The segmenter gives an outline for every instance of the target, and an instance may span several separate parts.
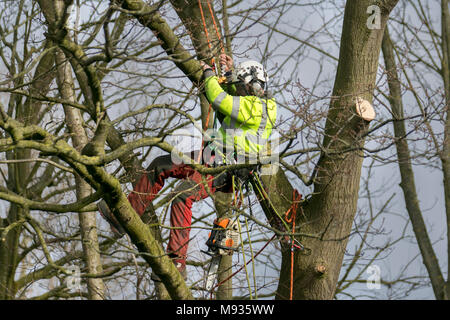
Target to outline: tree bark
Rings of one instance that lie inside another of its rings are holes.
[[[211,4],[211,8],[214,15],[213,17],[207,4],[202,1],[200,9],[198,0],[170,0],[183,24],[187,30],[198,58],[209,64],[213,56],[218,62],[218,56],[221,51],[222,46],[224,46],[220,23]],[[213,125],[214,111],[211,107],[203,92],[199,94],[200,100],[203,130],[211,129]],[[214,203],[217,213],[218,218],[226,216],[231,214],[229,205],[233,197],[227,194],[218,191],[215,195]],[[218,271],[218,283],[228,278],[232,272],[232,256],[223,256],[220,263]],[[228,300],[232,298],[233,291],[232,288],[232,279],[229,279],[217,288],[216,297],[219,300]],[[214,20],[217,27],[217,31],[214,26]],[[204,19],[205,25],[202,24]]]
[[[8,232],[4,239],[0,239],[0,300],[9,299],[14,299],[17,289],[14,282],[16,273],[18,252],[18,245],[22,229],[21,225]],[[47,52],[39,62],[34,73],[29,92],[33,95],[39,93],[44,95],[48,92],[50,85],[54,78],[54,74],[52,70],[54,58],[52,52]],[[30,166],[27,162],[22,164],[8,164],[8,179],[7,183],[8,189],[20,194],[29,192],[25,184],[28,179],[29,168]],[[36,115],[40,113],[42,103],[31,98],[28,98],[23,105],[17,104],[17,119],[24,123],[33,124],[39,119]],[[24,216],[23,209],[16,205],[11,203],[6,219],[0,219],[0,228],[5,228],[18,221]],[[19,150],[15,151],[7,152],[7,159],[29,159],[30,150]],[[45,48],[48,49],[51,43],[47,42]],[[10,97],[13,99],[14,95]]]
[[[91,87],[87,86],[89,85],[88,76],[83,67],[74,56],[69,54],[69,58],[73,69],[76,75],[85,99],[85,103],[92,109],[94,110],[95,101],[93,92]],[[120,161],[130,178],[133,186],[137,179],[144,171],[139,162],[136,156],[134,154],[130,155],[125,155],[119,158]],[[107,116],[104,120],[104,124],[109,127],[109,133],[106,138],[108,143],[113,150],[118,148],[126,143],[118,132],[113,127],[109,125],[109,120]],[[49,25],[50,31],[55,32],[55,12],[54,7],[47,2],[43,1],[39,1],[39,4]],[[157,218],[151,205],[142,218],[146,223],[157,222]],[[150,228],[152,239],[156,239],[161,245],[161,236],[159,227]],[[183,297],[189,297],[190,293],[186,293]],[[181,297],[174,293],[174,297]],[[154,245],[151,250],[155,249]],[[151,267],[154,263],[150,263]],[[168,270],[171,270],[170,265]]]
[[[379,57],[384,29],[390,12],[398,1],[377,2],[368,0],[359,0],[346,2],[341,42],[340,55],[331,104],[327,118],[323,143],[324,150],[317,165],[317,175],[314,181],[314,194],[303,206],[304,217],[300,208],[297,212],[297,225],[302,233],[310,236],[297,237],[306,247],[312,250],[308,257],[297,251],[294,257],[293,280],[293,299],[329,299],[333,298],[347,243],[356,211],[362,163],[361,151],[357,149],[363,147],[364,141],[359,137],[367,126],[366,122],[355,115],[355,97],[361,97],[371,103],[375,84]],[[288,299],[291,285],[290,280],[290,253],[286,252],[282,254],[281,274],[276,299]],[[373,4],[381,6],[381,29],[371,29],[367,27],[367,8]],[[285,184],[277,186],[277,194],[286,199],[292,199],[292,187],[289,188],[287,179]],[[271,199],[277,197],[272,192]],[[279,171],[278,176],[284,175]]]
[[[233,296],[232,279],[228,277],[230,277],[232,273],[232,267],[233,255],[223,255],[220,262],[218,270],[217,283],[225,282],[218,287],[216,291],[216,300],[231,300]],[[231,209],[230,204],[232,200],[232,194],[224,193],[220,192],[216,192],[214,199],[214,203],[216,210],[216,214],[218,218],[226,217],[230,217],[232,213]],[[227,281],[224,280],[228,279]]]
[[[89,274],[101,274],[103,271],[98,240],[96,217],[96,212],[84,212],[78,214],[80,225],[82,244],[84,255],[84,260]],[[57,69],[57,81],[60,94],[63,100],[70,102],[76,102],[76,98],[74,88],[74,82],[70,65],[61,49],[56,51],[55,58],[55,62]],[[70,106],[64,105],[64,110],[66,121],[74,148],[80,152],[89,141],[83,126],[84,121],[80,110]],[[103,300],[105,297],[105,288],[102,278],[87,278],[88,296],[90,300]],[[91,189],[88,183],[82,179],[78,174],[75,177],[77,199],[81,199],[91,194]],[[55,1],[55,10],[56,17],[62,17],[64,6],[63,0]],[[56,22],[61,18],[55,18]]]
[[[101,274],[103,270],[98,242],[96,219],[96,212],[84,212],[78,214],[80,224],[81,236],[87,270],[88,274]],[[62,51],[58,50],[55,61],[58,69],[58,75],[57,77],[60,93],[63,99],[68,101],[75,102],[75,93],[73,90],[73,81],[71,69]],[[83,119],[80,110],[74,108],[69,106],[64,106],[66,120],[72,139],[73,146],[80,151],[86,144],[88,140],[83,127]],[[104,293],[104,284],[102,279],[98,278],[88,278],[87,283],[89,300],[101,300],[105,298]],[[82,179],[78,174],[75,177],[77,199],[81,199],[91,194],[91,189],[88,183]]]

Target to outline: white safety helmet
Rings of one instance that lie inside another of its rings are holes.
[[[260,81],[264,86],[268,81],[268,77],[267,73],[262,64],[256,61],[245,61],[238,66],[236,70],[236,75],[238,79],[242,81],[246,84],[251,84],[256,80]]]

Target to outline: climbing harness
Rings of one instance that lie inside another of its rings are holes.
[[[233,196],[234,194],[233,206],[240,207],[243,202],[243,196],[242,187],[247,188],[247,193],[249,196],[250,186],[256,192],[260,202],[263,201],[267,206],[278,218],[281,223],[281,228],[288,232],[290,223],[292,227],[290,246],[291,252],[290,287],[290,299],[293,300],[294,251],[298,250],[305,254],[309,254],[310,250],[306,248],[294,237],[296,226],[296,215],[298,207],[302,199],[301,193],[294,189],[292,204],[283,217],[278,213],[263,187],[258,174],[257,169],[254,170],[250,170],[247,177],[243,179],[240,177],[239,172],[232,172]],[[223,255],[232,255],[234,251],[238,251],[240,232],[240,223],[238,219],[223,218],[214,220],[213,229],[208,238],[206,243],[208,250],[203,252],[212,257],[208,271],[206,282],[206,290],[212,294],[213,290],[231,278],[243,269],[261,253],[276,236],[276,234],[253,256],[250,261],[244,263],[242,267],[227,278],[214,286],[217,277],[217,273],[220,262]],[[267,83],[267,74],[259,63],[252,61],[243,65],[241,72],[243,77],[251,76],[262,82]],[[210,2],[210,0],[206,1],[219,42],[222,54],[226,52],[223,43]],[[197,0],[209,49],[212,53],[212,46],[206,22],[201,0]],[[220,65],[221,76],[218,75],[218,70],[214,55],[211,59],[211,66],[218,77],[221,84],[226,81],[224,66]],[[212,106],[210,103],[205,126],[208,129]],[[205,142],[202,138],[202,144],[197,162],[200,162],[205,146]],[[215,114],[214,121],[215,128],[217,118]],[[249,197],[249,207],[252,215],[251,205]]]

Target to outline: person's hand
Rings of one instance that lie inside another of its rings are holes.
[[[203,61],[200,60],[199,62],[203,71],[206,71],[208,69],[212,69],[210,66]]]
[[[219,57],[219,60],[220,66],[224,66],[224,71],[227,72],[232,70],[233,66],[233,59],[229,56],[225,54],[221,54]]]

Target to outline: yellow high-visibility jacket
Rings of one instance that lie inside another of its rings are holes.
[[[262,98],[254,96],[236,96],[228,94],[219,84],[218,79],[211,70],[207,70],[204,75],[205,77],[205,90],[208,101],[212,104],[213,109],[224,116],[221,122],[221,127],[219,131],[220,138],[225,146],[232,143],[236,153],[244,153],[245,155],[260,154],[268,149],[268,140],[271,134],[277,115],[277,106],[274,99]]]

